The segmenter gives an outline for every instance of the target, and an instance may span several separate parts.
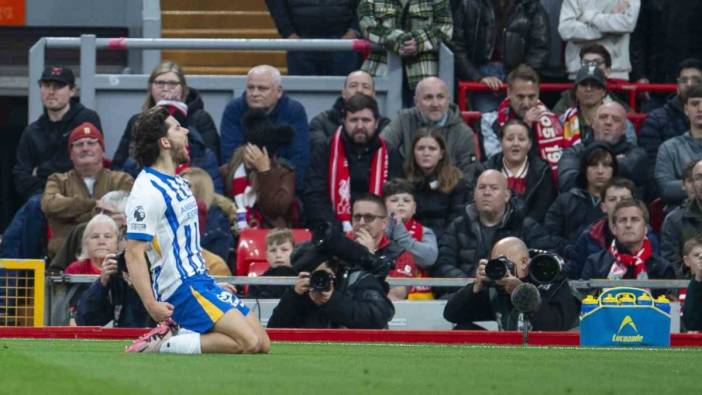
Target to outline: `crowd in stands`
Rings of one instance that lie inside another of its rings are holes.
[[[145,101],[126,125],[114,157],[106,156],[99,115],[77,103],[75,78],[68,67],[49,66],[38,81],[44,113],[24,130],[17,151],[15,186],[26,201],[4,233],[0,253],[4,258],[47,258],[49,271],[101,276],[74,304],[76,323],[90,325],[143,326],[149,318],[116,263],[125,229],[124,213],[124,200],[141,169],[133,157],[132,127],[140,111],[161,105],[188,131],[190,162],[177,168],[198,201],[199,237],[210,274],[236,274],[236,238],[245,229],[271,229],[266,239],[268,263],[260,276],[296,276],[294,287],[250,286],[249,297],[281,298],[268,326],[386,328],[394,313],[393,300],[449,299],[444,316],[460,328],[475,328],[474,322],[495,318],[505,330],[519,327],[508,297],[518,284],[529,281],[529,248],[550,251],[564,258],[563,276],[554,284],[540,289],[546,301],[531,322],[537,330],[567,330],[576,324],[579,302],[566,281],[581,279],[690,279],[686,298],[676,290],[654,290],[674,300],[685,300],[683,322],[687,330],[702,330],[702,52],[697,28],[702,7],[690,1],[602,0],[595,1],[475,0],[338,1],[310,7],[307,1],[266,1],[283,38],[364,38],[380,46],[363,60],[348,53],[288,52],[289,74],[347,75],[339,97],[321,114],[309,114],[303,105],[285,92],[280,70],[268,65],[253,66],[247,74],[245,91],[227,104],[217,126],[197,90],[188,86],[182,67],[166,60],[149,75]],[[470,109],[481,112],[479,123],[470,126],[450,99],[453,88],[438,77],[438,49],[443,42],[454,51],[456,79],[483,82],[490,91],[470,93]],[[399,55],[403,66],[403,111],[383,115],[375,98],[374,77],[387,72],[387,51]],[[635,110],[610,88],[629,82],[676,83],[677,90],[669,97],[654,94],[639,96],[647,116],[639,131],[626,117]],[[295,243],[289,228],[324,229],[342,234],[369,266],[354,267],[346,251],[320,254],[318,242]],[[462,289],[388,286],[387,277],[468,277],[476,280]],[[507,277],[492,285],[485,275],[486,259],[505,257],[515,265]],[[539,88],[542,81],[557,81],[560,69],[563,81],[572,80],[573,88],[546,99]],[[319,270],[329,273],[332,285],[321,290],[312,279]],[[666,215],[661,224],[653,222],[653,215]]]

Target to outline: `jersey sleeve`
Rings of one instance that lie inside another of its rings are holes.
[[[142,191],[135,188],[129,198],[126,205],[127,225],[126,239],[131,240],[151,241],[156,233],[158,222],[163,218],[165,210],[165,205],[162,199],[154,196],[149,196]]]

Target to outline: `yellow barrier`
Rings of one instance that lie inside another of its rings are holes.
[[[45,264],[43,260],[9,260],[2,259],[0,263],[0,326],[29,326],[40,327],[44,326],[45,290]]]

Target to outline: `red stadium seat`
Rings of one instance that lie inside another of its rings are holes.
[[[269,261],[263,260],[265,261],[254,261],[250,263],[248,270],[248,276],[251,277],[257,277],[262,275],[270,266],[268,262]]]
[[[236,255],[236,276],[247,276],[253,263],[260,262],[264,262],[267,266],[266,249],[266,244],[265,239],[268,229],[245,229],[240,233],[239,238]],[[293,237],[296,243],[307,241],[311,239],[311,232],[306,229],[292,229]]]

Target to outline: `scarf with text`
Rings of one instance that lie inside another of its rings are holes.
[[[342,140],[342,127],[339,127],[333,136],[331,142],[329,164],[328,182],[333,211],[337,219],[344,222],[349,222],[351,219],[351,183],[348,163],[344,146]],[[382,197],[382,188],[388,176],[388,150],[384,141],[380,138],[380,146],[373,155],[371,162],[369,181],[369,192]]]
[[[614,261],[607,278],[611,280],[620,280],[625,276],[629,268],[634,268],[634,275],[637,280],[643,280],[648,279],[646,264],[646,262],[652,255],[652,248],[649,240],[646,238],[643,242],[642,248],[634,255],[618,251],[616,243],[616,239],[612,241],[609,251],[614,257]]]
[[[581,139],[581,131],[579,119],[577,106],[568,109],[563,115],[564,122],[563,123],[563,136],[568,146],[571,146],[579,143]]]
[[[557,165],[563,150],[567,145],[563,135],[563,130],[557,116],[552,112],[539,100],[537,107],[544,111],[538,120],[531,126],[536,134],[536,141],[532,142],[537,144],[541,158],[548,163],[552,170],[553,181],[557,181]],[[506,122],[518,116],[512,111],[509,98],[505,98],[498,107],[497,112],[497,119],[498,125],[501,129]]]

